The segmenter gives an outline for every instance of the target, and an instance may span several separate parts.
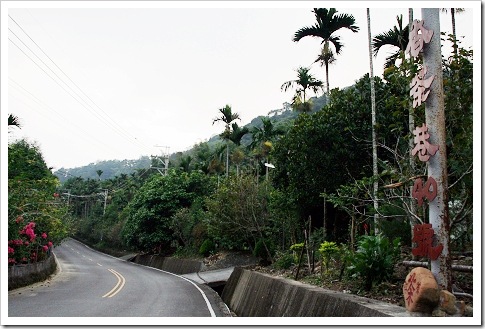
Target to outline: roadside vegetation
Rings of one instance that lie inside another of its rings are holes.
[[[382,78],[375,77],[378,176],[373,175],[372,152],[371,87],[369,75],[361,76],[348,88],[327,90],[323,96],[324,104],[319,103],[320,97],[309,98],[307,92],[324,93],[323,85],[304,68],[299,68],[297,78],[282,85],[283,90],[296,89],[290,109],[296,114],[279,121],[280,116],[262,117],[261,124],[250,129],[237,126],[238,113],[229,104],[214,110],[215,118],[207,118],[207,124],[224,123],[218,143],[201,143],[172,159],[166,174],[147,168],[106,178],[99,169],[95,178],[70,177],[61,185],[46,166],[39,149],[23,140],[9,144],[9,264],[25,263],[40,259],[65,237],[73,236],[101,250],[119,253],[128,252],[151,253],[179,257],[205,257],[224,251],[251,253],[261,259],[260,270],[356,293],[394,291],[405,270],[400,261],[407,259],[428,261],[410,256],[412,228],[417,217],[426,222],[427,207],[413,207],[409,192],[412,186],[411,178],[426,174],[426,168],[417,160],[412,166],[409,161],[409,142],[413,137],[409,129],[409,72],[415,71],[417,64],[405,59],[399,65],[389,64]],[[453,253],[472,252],[473,232],[473,153],[473,51],[461,48],[458,40],[456,53],[442,61],[445,97],[451,244]],[[416,126],[424,122],[424,104],[413,111]],[[376,196],[372,191],[375,179],[380,187]],[[162,159],[152,157],[152,166],[157,167]],[[455,282],[460,285],[460,274],[453,272]],[[328,54],[330,45],[328,39],[322,51]],[[374,209],[374,199],[379,200],[379,210]],[[34,232],[35,240],[27,227],[30,223]],[[377,210],[380,221],[373,220]]]

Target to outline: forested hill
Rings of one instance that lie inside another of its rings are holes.
[[[54,175],[58,177],[62,184],[71,177],[80,177],[86,179],[98,179],[105,180],[113,178],[122,174],[130,174],[134,172],[138,169],[146,169],[150,167],[152,159],[148,156],[143,156],[136,160],[111,160],[101,161],[80,167],[72,168],[61,168],[54,172]],[[297,113],[291,109],[290,104],[285,103],[283,108],[269,111],[268,116],[275,126],[286,124],[296,118]],[[326,103],[326,96],[311,97],[312,107],[312,112],[320,110]],[[245,126],[250,130],[254,127],[260,128],[262,124],[261,118],[265,116],[259,116],[254,118]],[[216,144],[221,138],[217,135],[208,138],[208,144],[212,146]],[[240,142],[244,145],[248,145],[251,140],[251,134],[246,134]],[[172,154],[169,158],[173,159],[176,154]]]
[[[100,179],[102,180],[109,179],[122,174],[131,174],[137,169],[150,168],[151,159],[147,156],[143,156],[136,160],[113,160],[101,161],[80,167],[72,168],[61,168],[53,173],[59,178],[61,184],[71,177],[81,177],[85,179]]]

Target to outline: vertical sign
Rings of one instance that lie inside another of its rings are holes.
[[[425,105],[425,115],[429,136],[429,143],[438,147],[439,151],[429,158],[428,165],[428,179],[433,178],[436,182],[436,196],[433,202],[429,202],[429,220],[434,230],[437,244],[442,245],[443,248],[439,256],[435,260],[431,259],[431,271],[435,277],[441,289],[446,289],[451,291],[451,261],[449,247],[449,234],[450,228],[448,208],[448,190],[446,148],[445,123],[443,83],[442,70],[439,13],[439,8],[422,8],[422,19],[427,30],[434,31],[434,35],[424,49],[423,54],[423,64],[430,76],[435,76],[431,84],[430,84]],[[423,76],[424,81],[428,80]]]
[[[419,179],[415,181],[412,191],[412,196],[418,201],[418,205],[422,205],[424,200],[428,200],[429,208],[429,224],[415,225],[413,229],[414,235],[413,240],[418,246],[412,250],[414,255],[425,256],[429,257],[431,262],[431,270],[441,289],[451,290],[451,261],[449,249],[449,229],[448,198],[444,102],[441,55],[439,9],[422,9],[423,21],[415,20],[410,27],[409,42],[405,51],[414,59],[422,53],[423,63],[421,70],[412,79],[410,86],[410,93],[413,109],[425,103],[425,124],[413,130],[415,147],[410,151],[413,156],[418,155],[419,160],[427,163],[428,179],[426,184]]]

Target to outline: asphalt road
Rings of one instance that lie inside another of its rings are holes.
[[[31,286],[10,291],[8,297],[8,317],[204,317],[225,316],[217,299],[206,288],[180,276],[129,262],[95,251],[77,241],[70,239],[53,250],[61,270],[52,279]]]

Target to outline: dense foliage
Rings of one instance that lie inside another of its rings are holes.
[[[51,250],[52,246],[59,244],[68,234],[69,215],[66,207],[56,191],[58,181],[48,168],[38,147],[24,140],[20,140],[8,145],[8,256],[8,264],[23,264],[43,260]]]
[[[139,190],[127,206],[127,219],[122,231],[123,236],[128,245],[138,250],[154,250],[159,253],[171,249],[174,230],[171,227],[175,228],[174,222],[183,218],[177,211],[184,208],[190,208],[198,199],[210,193],[213,188],[213,180],[209,177],[199,172],[195,171],[188,173],[175,170],[170,170],[167,176],[156,175],[147,181]],[[178,217],[174,217],[177,213]]]

